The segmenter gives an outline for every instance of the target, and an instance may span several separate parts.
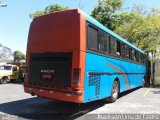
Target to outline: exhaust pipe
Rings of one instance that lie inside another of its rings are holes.
[[[35,94],[33,93],[31,93],[31,96],[35,96]]]

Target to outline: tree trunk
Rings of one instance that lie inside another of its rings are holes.
[[[152,58],[151,62],[152,60],[151,67],[151,81],[152,85],[154,85],[155,77],[155,71],[156,67],[155,69],[156,63],[158,59],[155,58],[155,52],[153,51],[151,52]]]
[[[155,77],[155,71],[156,61],[155,61],[153,62],[152,63],[152,85],[154,85]]]
[[[150,86],[151,82],[151,70],[152,72],[151,67],[151,62],[148,58],[147,60],[146,67],[146,73],[145,86]]]
[[[150,80],[151,85],[153,85],[153,80],[154,82],[153,78],[154,80],[153,70],[154,72],[153,68],[154,70],[153,66],[153,62],[154,64],[153,59],[153,52],[151,52],[151,80],[150,78],[151,82]]]

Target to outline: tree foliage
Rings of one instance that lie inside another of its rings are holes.
[[[29,18],[34,18],[40,16],[51,13],[51,12],[62,11],[69,9],[68,7],[64,7],[57,4],[53,5],[51,5],[47,6],[44,10],[40,11],[36,11],[35,13],[31,13],[29,16],[31,17]]]
[[[157,9],[153,9],[146,15],[142,15],[138,13],[134,12],[127,14],[129,15],[134,14],[134,17],[130,20],[123,22],[121,25],[116,28],[115,32],[121,36],[126,39],[130,42],[136,45],[136,46],[149,53],[150,52],[154,52],[158,53],[158,50],[160,42],[160,14],[158,14],[160,11]]]
[[[10,60],[12,56],[12,52],[10,48],[7,47],[2,45],[1,43],[0,45],[0,62],[6,62]]]
[[[122,0],[99,0],[98,2],[98,6],[94,8],[94,9],[91,14],[91,16],[95,18],[97,20],[102,24],[108,28],[112,30],[116,30],[115,29],[117,22],[116,23],[118,15],[118,10],[120,10],[122,6]]]
[[[14,59],[14,61],[20,61],[25,59],[25,54],[24,54],[21,52],[17,50],[13,53]]]
[[[125,18],[121,25],[117,26],[115,32],[121,36],[126,39],[130,42],[143,50],[150,55],[152,63],[152,71],[151,69],[152,75],[152,84],[155,79],[156,78],[154,78],[156,61],[159,59],[160,55],[160,10],[156,8],[153,8],[152,10],[145,14],[141,14],[145,12],[140,12],[132,11],[132,13],[124,13],[130,16],[134,15],[134,17],[133,18],[128,20],[128,22]],[[122,16],[124,15],[122,14],[121,14]],[[127,18],[129,18],[128,16]]]

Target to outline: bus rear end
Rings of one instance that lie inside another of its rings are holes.
[[[85,41],[86,37],[85,32],[85,18],[80,10],[74,9],[76,10],[71,10],[53,13],[39,17],[35,18],[32,22],[30,28],[28,39],[27,49],[26,70],[26,78],[24,82],[24,88],[25,92],[42,97],[50,99],[55,99],[59,100],[79,103],[83,103],[84,89],[84,84],[85,56]]]

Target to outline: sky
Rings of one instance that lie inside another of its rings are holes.
[[[29,18],[29,14],[39,10],[44,10],[45,7],[51,4],[58,4],[63,6],[67,6],[70,8],[80,8],[85,12],[88,14],[90,14],[92,10],[96,7],[98,0],[0,0],[1,2],[7,4],[7,7],[0,7],[0,43],[5,46],[9,47],[12,51],[19,50],[24,53],[26,53],[26,49],[28,36],[29,27],[32,20],[33,19]],[[160,8],[160,0],[123,0],[124,2],[124,8],[131,8],[133,4],[144,5],[150,9],[150,8],[155,7]]]

